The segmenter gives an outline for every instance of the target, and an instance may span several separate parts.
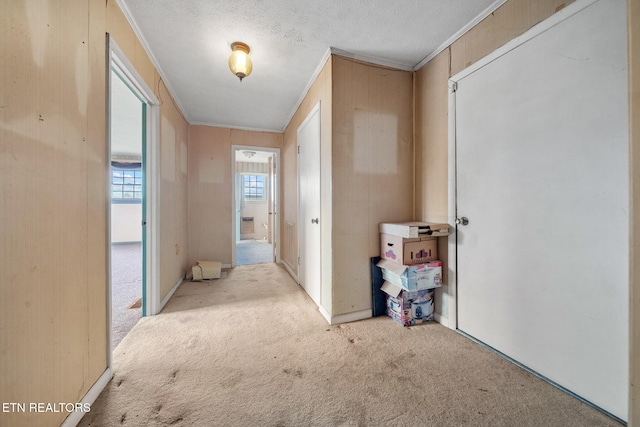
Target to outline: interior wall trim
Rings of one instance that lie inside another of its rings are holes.
[[[284,132],[307,95],[312,86],[315,82],[325,65],[331,56],[331,48],[328,48],[325,52],[314,72],[310,78],[306,86],[298,100],[287,118],[283,127],[280,131],[282,133]]]
[[[329,47],[332,54],[346,58],[369,63],[386,67],[399,70],[408,71],[414,71],[414,67],[406,64],[386,59],[366,55],[356,54],[340,49],[333,47]]]
[[[372,309],[368,309],[355,312],[338,315],[334,316],[331,315],[320,305],[319,310],[331,325],[352,322],[367,319],[372,317]]]
[[[294,272],[292,268],[286,260],[282,259],[280,262],[285,268],[296,282],[297,283],[299,284],[299,281],[297,276]]]
[[[438,323],[445,327],[449,328],[449,323],[448,318],[441,315],[442,314],[434,313],[434,320]]]
[[[178,97],[177,97],[176,92],[171,85],[169,80],[164,72],[150,47],[150,46],[132,15],[129,9],[123,0],[115,0],[118,6],[127,20],[149,58],[157,71],[160,75],[163,81],[163,83],[178,106],[186,121],[191,124],[189,117],[186,112],[186,110]]]
[[[163,299],[160,304],[160,306],[158,312],[160,312],[168,302],[171,297],[186,278],[186,274],[183,273],[171,289]]]
[[[108,367],[98,379],[79,403],[92,405],[104,389],[111,379],[112,375],[111,368]],[[86,413],[82,412],[73,412],[68,415],[68,417],[62,422],[61,427],[76,427]]]
[[[418,70],[432,59],[451,45],[471,29],[504,4],[508,0],[496,0],[495,2],[473,19],[447,40],[413,67],[414,72]]]
[[[456,82],[480,69],[537,36],[563,22],[582,10],[598,2],[600,0],[576,0],[576,1],[537,24],[519,36],[513,39],[450,78],[450,81]]]

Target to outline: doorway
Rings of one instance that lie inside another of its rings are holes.
[[[629,354],[628,273],[629,199],[626,10],[624,1],[612,2],[576,2],[484,60],[452,78],[450,127],[456,185],[451,187],[457,217],[455,258],[457,329],[487,345],[555,385],[623,422],[628,414]]]
[[[261,147],[233,146],[233,184],[234,189],[233,218],[233,265],[248,265],[274,262],[278,261],[279,246],[278,219],[278,200],[279,196],[278,187],[279,149],[273,149]]]
[[[144,136],[146,132],[144,119],[146,106],[129,87],[125,78],[119,74],[116,68],[111,68],[110,113],[111,154],[110,158],[111,210],[111,300],[112,305],[111,318],[112,332],[111,336],[112,348],[115,348],[135,325],[142,316],[143,286],[143,255],[144,251],[142,222],[143,218],[144,172],[146,165],[143,161]]]
[[[106,120],[107,142],[107,158],[118,162],[107,167],[107,192],[108,196],[107,211],[107,271],[108,277],[107,340],[110,344],[107,356],[109,369],[111,364],[115,331],[112,316],[119,308],[115,306],[120,303],[113,297],[115,289],[113,267],[117,269],[119,263],[112,251],[112,241],[122,239],[128,243],[137,241],[138,247],[129,248],[139,259],[131,262],[139,271],[124,281],[131,281],[141,286],[133,286],[138,296],[131,304],[132,309],[125,305],[126,310],[135,310],[139,304],[140,317],[158,314],[161,305],[159,287],[159,212],[158,201],[159,165],[159,102],[157,98],[111,36],[107,34],[108,56],[106,74],[107,92],[107,116]],[[124,222],[132,229],[126,232],[129,237],[122,237],[122,230],[112,226],[117,214],[112,207],[117,205],[130,211],[137,210],[131,217],[136,219]],[[134,144],[120,143],[120,128],[129,130],[123,135],[133,135]],[[129,110],[118,103],[118,90],[131,106]],[[128,200],[124,203],[111,203],[114,197]],[[129,112],[121,115],[121,108]]]
[[[321,241],[320,200],[321,195],[320,166],[321,125],[320,108],[320,103],[318,103],[297,130],[298,150],[298,225],[299,229],[298,240],[299,255],[298,262],[298,275],[299,283],[316,304],[321,308]]]

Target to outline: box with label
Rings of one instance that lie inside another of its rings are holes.
[[[421,264],[438,259],[437,245],[438,241],[436,237],[426,236],[415,238],[405,238],[398,236],[386,234],[380,234],[381,244],[381,258],[389,260],[401,264],[408,265]]]
[[[195,266],[192,267],[193,281],[198,281],[212,279],[217,279],[221,277],[221,262],[209,261],[197,261]]]
[[[434,319],[434,289],[412,291],[408,291],[389,282],[385,282],[381,289],[387,293],[387,315],[404,326],[410,326],[427,322]]]
[[[436,237],[449,235],[449,225],[446,224],[411,221],[410,222],[390,223],[379,223],[379,229],[381,234],[387,234],[407,238],[417,238],[421,236],[429,236]]]
[[[432,289],[442,286],[442,261],[435,261],[423,264],[409,266],[405,265],[401,265],[389,260],[383,259],[376,265],[382,269],[383,279],[410,291],[425,289]]]

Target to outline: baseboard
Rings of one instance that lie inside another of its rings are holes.
[[[172,288],[161,302],[160,305],[158,312],[159,313],[164,307],[174,293],[183,281],[185,280],[186,274],[182,274],[181,276]]]
[[[289,263],[284,260],[281,261],[285,268],[294,279],[297,282],[295,283],[299,283],[297,276],[294,272],[292,268],[289,264]]]
[[[442,315],[438,313],[434,313],[434,320],[438,323],[446,327],[449,327],[449,322],[447,317],[443,317]]]
[[[221,268],[227,268],[225,269],[232,268],[232,264],[223,264],[222,263]]]
[[[90,389],[79,403],[92,405],[111,379],[112,373],[111,368],[107,368]],[[71,412],[60,426],[63,427],[76,427],[85,414],[85,412]]]
[[[323,306],[319,306],[318,310],[319,310],[322,315],[326,320],[329,324],[333,324],[331,322],[331,315]]]
[[[372,317],[372,309],[368,309],[364,310],[335,316],[330,316],[326,310],[323,314],[330,324],[332,325],[336,324],[352,322],[365,319]],[[320,311],[322,312],[322,308]]]

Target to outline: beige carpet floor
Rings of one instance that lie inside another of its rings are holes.
[[[484,426],[618,426],[618,423],[455,332],[436,323],[404,328],[385,316],[341,325],[328,325],[309,298],[280,266],[271,263],[234,268],[225,279],[208,283],[183,283],[160,315],[142,319],[116,349],[113,359],[114,377],[82,420],[81,426]]]

